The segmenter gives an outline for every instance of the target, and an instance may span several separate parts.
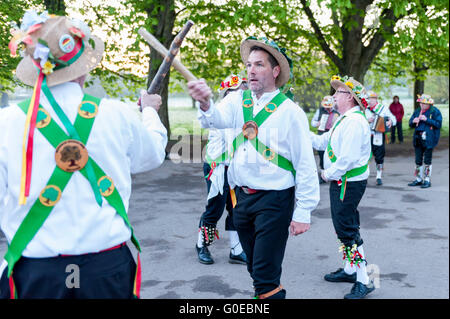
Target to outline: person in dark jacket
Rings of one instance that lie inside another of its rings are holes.
[[[416,179],[412,182],[407,185],[409,186],[421,186],[421,188],[427,188],[431,186],[430,180],[432,168],[432,152],[434,147],[438,144],[442,122],[442,115],[438,108],[433,106],[434,102],[432,98],[428,95],[422,94],[417,100],[420,104],[420,109],[416,109],[409,120],[409,125],[411,128],[415,128],[413,136],[413,145],[415,149],[415,160],[416,166],[415,173]]]
[[[399,98],[398,96],[394,96],[393,98],[393,102],[390,104],[389,109],[391,112],[396,118],[396,125],[391,126],[391,144],[395,144],[395,131],[398,131],[397,132],[399,143],[402,143],[403,141],[402,125],[402,121],[404,114],[404,110],[403,105],[399,102]]]

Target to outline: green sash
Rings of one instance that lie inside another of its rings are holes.
[[[369,158],[368,163],[360,167],[354,168],[348,171],[341,177],[342,185],[341,184],[340,200],[342,201],[344,200],[347,180],[349,178],[355,177],[361,175],[367,171],[369,163],[372,156],[372,152]],[[335,129],[342,121],[346,116],[343,116],[333,127],[331,132],[330,135],[327,147],[327,154],[331,162],[333,163],[337,161],[337,158],[334,153],[331,146],[331,136],[333,133]],[[364,113],[360,111],[356,111],[358,112],[353,112],[360,114],[365,117]]]
[[[13,237],[4,258],[8,263],[8,277],[10,277],[15,263],[19,260],[27,246],[42,226],[61,196],[70,179],[75,172],[66,172],[56,166],[46,186],[42,191],[39,197],[34,203]],[[139,243],[135,237],[122,200],[112,181],[90,156],[88,161],[91,165],[101,194],[123,219],[126,224],[130,229],[132,234],[132,242],[140,252],[141,251]],[[100,99],[88,95],[84,95],[77,117],[73,126],[79,137],[81,142],[86,145],[97,112]],[[71,138],[66,134],[50,116],[48,112],[40,105],[37,116],[37,127],[42,134],[55,149],[60,143]],[[17,104],[26,114],[30,103],[30,99]],[[79,171],[85,178],[89,179],[87,165]],[[79,115],[84,113],[85,117]]]
[[[253,118],[253,102],[250,89],[243,92],[243,106],[244,122],[253,121],[260,127],[269,116],[278,109],[278,107],[288,98],[281,92],[279,93]],[[289,160],[278,154],[265,145],[257,137],[251,140],[250,139],[250,144],[267,160],[283,169],[290,171],[295,179],[296,172],[292,164]],[[232,157],[237,148],[246,140],[242,132],[232,141],[233,150],[231,154],[227,151],[223,153],[215,159],[212,159],[208,156],[206,156],[206,160],[211,167],[213,168],[227,159]]]

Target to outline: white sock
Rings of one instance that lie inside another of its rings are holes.
[[[430,182],[430,178],[432,169],[432,165],[429,165],[428,168],[426,164],[425,166],[424,171],[424,180]]]
[[[376,174],[376,178],[379,179],[381,179],[382,175],[382,170],[377,170]]]
[[[228,231],[229,235],[230,245],[231,251],[233,255],[237,255],[241,254],[243,250],[241,245],[237,231]]]
[[[197,246],[198,248],[202,248],[203,246],[203,240],[202,235],[200,231],[198,231],[198,239]]]
[[[357,281],[358,281],[366,285],[369,283],[369,278],[367,274],[366,266],[366,262],[364,261],[359,264],[359,268],[358,266],[354,266],[356,269],[357,277]],[[362,257],[362,259],[365,259],[365,256],[364,251],[362,246],[360,246],[357,248]]]
[[[348,260],[345,261],[344,271],[346,274],[351,275],[356,272],[355,266],[349,264]]]
[[[418,170],[416,178],[418,182],[421,182],[422,180],[423,173],[424,169],[423,165],[419,167],[419,172]]]

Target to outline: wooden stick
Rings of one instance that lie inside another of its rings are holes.
[[[168,55],[164,58],[163,62],[160,66],[157,73],[153,79],[148,89],[147,90],[148,94],[155,94],[159,92],[161,84],[168,72],[174,58],[178,52],[183,40],[193,24],[192,20],[188,20],[181,31],[177,35],[171,44]]]
[[[142,28],[141,27],[138,31],[138,32],[146,41],[151,47],[161,54],[164,58],[169,55],[169,51],[151,34],[146,30]],[[179,59],[175,57],[172,62],[173,67],[179,72],[181,73],[181,74],[188,82],[191,81],[197,80],[197,79],[179,60]]]

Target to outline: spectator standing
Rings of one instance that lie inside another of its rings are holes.
[[[390,104],[389,109],[394,116],[395,116],[397,121],[396,124],[391,127],[391,144],[395,143],[395,131],[398,131],[397,132],[399,143],[402,143],[403,141],[402,123],[402,119],[404,115],[404,110],[403,105],[399,102],[399,98],[398,96],[394,96],[393,98],[393,102]]]

